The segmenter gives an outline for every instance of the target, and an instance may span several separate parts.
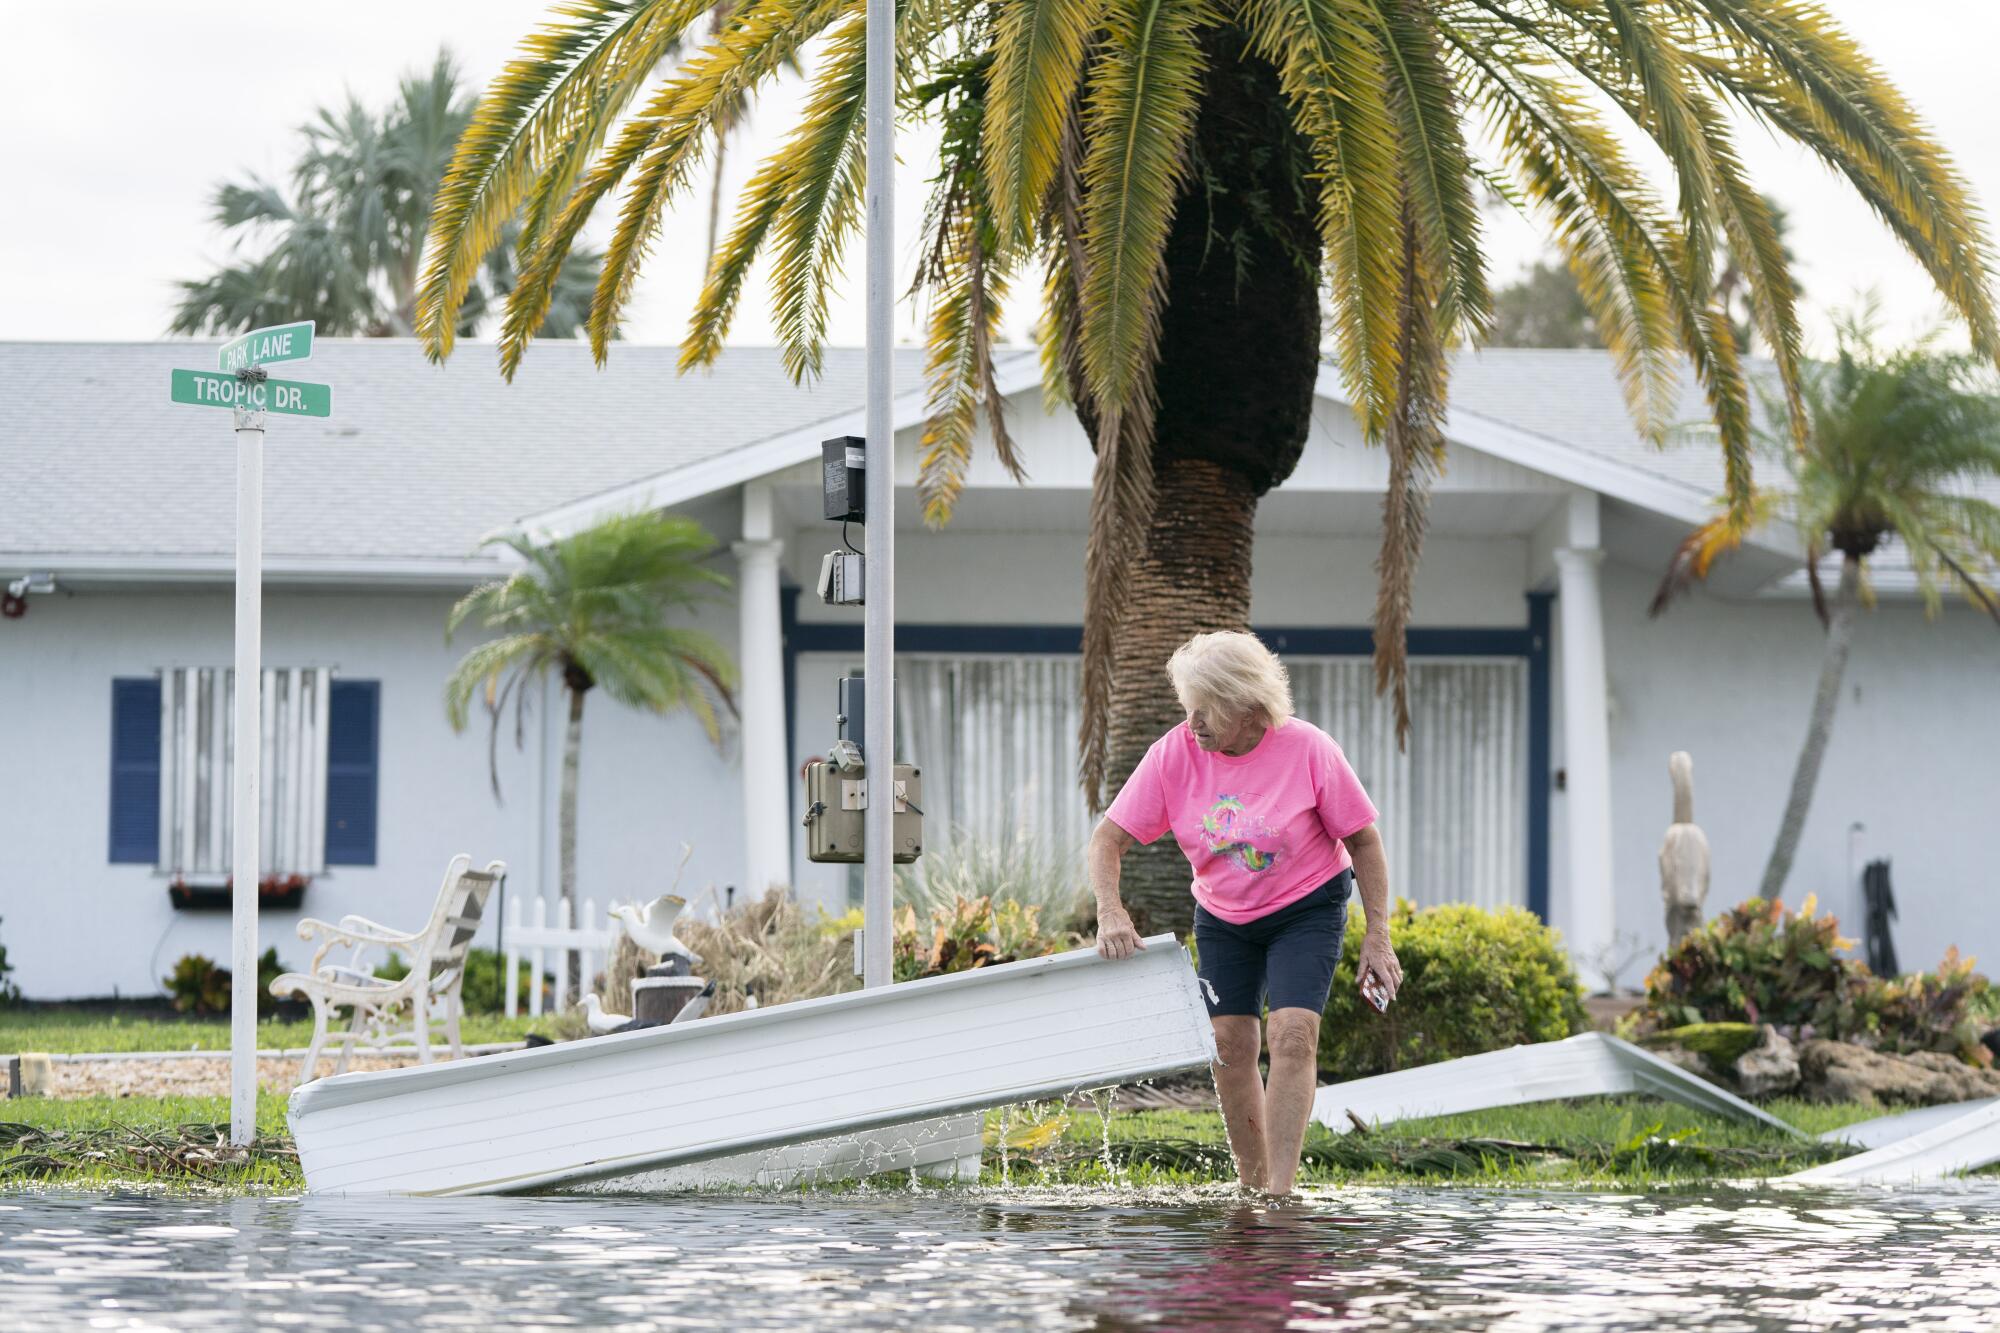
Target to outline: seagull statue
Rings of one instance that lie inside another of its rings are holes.
[[[699,966],[702,958],[675,936],[674,926],[687,901],[677,894],[664,894],[643,907],[634,903],[614,904],[609,914],[621,923],[628,937],[641,947],[663,957],[677,955],[687,960],[690,966]]]
[[[588,1030],[593,1034],[599,1035],[616,1031],[633,1021],[630,1016],[606,1011],[598,995],[593,992],[585,995],[583,1002]]]

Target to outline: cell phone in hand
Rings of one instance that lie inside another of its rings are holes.
[[[1360,983],[1360,992],[1364,1000],[1379,1013],[1385,1013],[1390,1001],[1390,992],[1372,968],[1364,973]]]

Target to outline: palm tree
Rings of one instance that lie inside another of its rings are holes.
[[[315,319],[322,335],[410,336],[414,329],[416,282],[433,198],[473,110],[452,57],[442,51],[427,74],[403,78],[396,102],[379,116],[351,97],[341,108],[321,108],[301,131],[305,147],[293,170],[292,193],[254,175],[219,187],[214,202],[216,224],[238,235],[239,247],[260,240],[269,243],[200,280],[181,282],[182,296],[169,331],[179,334],[228,333],[301,318]],[[458,319],[460,331],[469,334],[513,286],[512,251],[503,243],[490,249]],[[575,278],[559,284],[538,333],[544,336],[572,336],[580,327],[589,305],[589,280]]]
[[[672,614],[693,608],[729,583],[705,562],[715,542],[699,524],[685,518],[644,514],[615,518],[542,546],[517,535],[493,539],[517,553],[523,566],[507,578],[483,585],[456,603],[446,623],[447,641],[469,619],[497,636],[468,651],[444,687],[448,718],[455,730],[464,730],[474,697],[482,698],[491,717],[490,756],[510,694],[515,699],[517,744],[529,683],[559,672],[568,701],[559,804],[560,892],[575,901],[578,773],[585,696],[599,685],[617,702],[665,715],[685,708],[697,718],[713,743],[721,740],[717,702],[733,711],[734,666],[719,643],[700,630],[667,623]],[[496,765],[492,778],[497,799],[499,788]]]
[[[1430,482],[1442,462],[1448,344],[1478,337],[1490,315],[1476,182],[1502,178],[1563,251],[1648,431],[1663,429],[1685,355],[1705,386],[1725,452],[1734,520],[1748,522],[1750,409],[1731,324],[1714,291],[1717,245],[1737,260],[1783,385],[1797,392],[1799,332],[1784,249],[1735,149],[1732,112],[1742,110],[1843,174],[1925,267],[1989,355],[2000,342],[1985,284],[1986,244],[1960,178],[1893,86],[1816,6],[1748,0],[1609,0],[1589,6],[1482,0],[904,0],[896,12],[903,117],[942,126],[943,164],[930,199],[920,286],[930,299],[931,407],[920,485],[932,523],[948,519],[983,414],[1000,460],[1019,470],[994,388],[990,342],[1011,283],[1039,278],[1046,387],[1074,403],[1097,453],[1086,558],[1081,779],[1095,804],[1174,716],[1160,676],[1168,648],[1195,630],[1245,627],[1256,501],[1293,470],[1307,433],[1320,344],[1319,288],[1328,287],[1335,362],[1366,435],[1389,452],[1375,628],[1377,675],[1406,729],[1404,640]],[[501,340],[502,373],[515,371],[581,229],[608,197],[623,192],[586,327],[601,358],[664,212],[691,187],[714,133],[810,43],[817,65],[798,124],[746,185],[734,228],[716,252],[682,352],[685,367],[717,356],[755,260],[772,250],[777,324],[795,377],[818,370],[828,293],[860,217],[864,142],[864,0],[743,0],[719,35],[657,84],[646,73],[703,10],[697,0],[567,0],[487,89],[439,194],[418,308],[418,330],[434,358],[448,356],[477,264],[509,217],[524,217]],[[1186,916],[1185,870],[1164,853],[1127,871],[1128,899],[1163,925]],[[1627,140],[1655,148],[1677,175],[1671,203],[1656,193]],[[1471,125],[1484,127],[1494,160],[1475,160]]]
[[[1888,355],[1876,351],[1867,319],[1844,321],[1835,360],[1808,368],[1800,384],[1808,429],[1804,449],[1776,448],[1789,470],[1789,489],[1754,491],[1750,507],[1758,522],[1784,517],[1805,540],[1808,576],[1826,637],[1809,723],[1759,895],[1775,902],[1783,891],[1807,817],[1830,732],[1859,609],[1873,603],[1868,584],[1868,560],[1892,540],[1903,545],[1930,612],[1939,610],[1941,584],[1953,585],[2000,625],[2000,596],[1989,581],[2000,565],[2000,506],[1973,493],[1983,483],[2000,482],[2000,397],[1983,368],[1966,355],[1938,353],[1923,345]],[[1694,532],[1679,549],[1652,609],[1658,615],[1676,593],[1706,573],[1720,549],[1734,541],[1724,518]],[[1840,554],[1840,573],[1829,607],[1819,576],[1819,559],[1830,550]]]

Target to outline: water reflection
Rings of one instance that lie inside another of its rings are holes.
[[[1249,1207],[1222,1189],[1161,1193],[1037,1189],[721,1197],[440,1200],[196,1200],[64,1195],[0,1197],[0,1326],[23,1327],[509,1328],[518,1327],[921,1329],[1462,1329],[1680,1328],[1762,1330],[1878,1324],[1943,1329],[2000,1327],[2000,1180],[1928,1190],[1842,1194],[1775,1189],[1638,1195],[1454,1190],[1338,1190],[1279,1207]]]

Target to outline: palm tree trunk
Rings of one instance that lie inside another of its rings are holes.
[[[1153,742],[1184,718],[1165,672],[1166,660],[1180,644],[1199,632],[1248,629],[1253,528],[1258,496],[1241,474],[1212,462],[1183,459],[1168,463],[1156,476],[1156,503],[1144,553],[1131,572],[1125,613],[1113,658],[1113,676],[1106,769],[1120,785]],[[1172,836],[1126,853],[1121,872],[1121,895],[1142,930],[1187,931],[1192,925],[1189,864]]]
[[[1319,362],[1318,237],[1309,159],[1272,66],[1248,52],[1242,32],[1222,27],[1203,36],[1207,65],[1189,184],[1179,201],[1166,249],[1166,294],[1156,371],[1155,506],[1144,549],[1131,573],[1116,646],[1107,736],[1106,795],[1115,793],[1149,745],[1183,717],[1163,668],[1173,650],[1196,632],[1249,629],[1253,528],[1259,497],[1292,473],[1307,439]],[[1186,931],[1193,921],[1189,866],[1171,838],[1126,854],[1121,893],[1142,929]]]
[[[561,897],[575,910],[576,898],[576,865],[578,790],[581,730],[584,706],[584,693],[572,686],[568,688],[569,708],[564,743],[559,802],[559,881]],[[569,966],[571,995],[557,997],[558,1006],[565,1006],[574,1002],[584,980],[577,976],[580,964],[580,954],[572,954]]]
[[[1831,729],[1850,648],[1858,596],[1860,562],[1854,555],[1844,557],[1824,646],[1819,680],[1807,734],[1798,760],[1777,838],[1764,873],[1759,895],[1768,901],[1779,898],[1793,863],[1809,811]]]

